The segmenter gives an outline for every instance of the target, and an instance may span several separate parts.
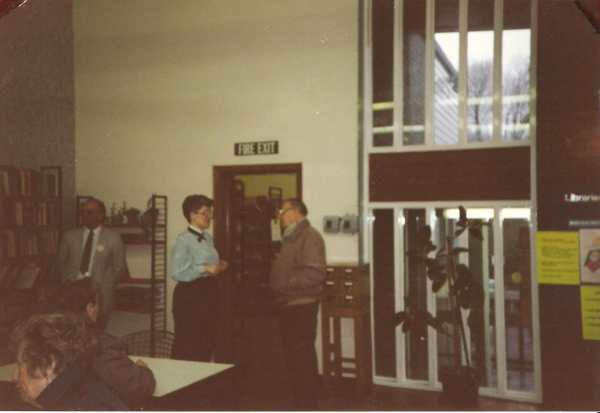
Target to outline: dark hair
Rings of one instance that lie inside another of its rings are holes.
[[[54,373],[58,375],[66,368],[79,362],[88,360],[100,351],[100,343],[93,334],[88,334],[84,322],[77,319],[74,315],[60,314],[47,314],[32,317],[16,326],[11,335],[11,348],[15,349],[23,343],[21,361],[26,364],[28,374],[33,377],[38,377],[37,370],[43,371],[55,361]]]
[[[203,195],[191,195],[186,197],[182,205],[183,214],[187,221],[190,222],[190,216],[191,212],[198,210],[205,206],[209,208],[213,206],[213,200]]]
[[[94,305],[98,302],[99,294],[96,282],[90,277],[85,277],[80,279],[69,281],[63,284],[62,285],[58,293],[57,304],[57,310],[64,312],[68,312],[85,313],[88,304],[90,303]]]
[[[308,214],[308,210],[304,202],[299,199],[295,198],[290,198],[285,200],[284,200],[282,204],[287,202],[287,203],[291,204],[291,206],[299,211],[303,216],[307,216]]]

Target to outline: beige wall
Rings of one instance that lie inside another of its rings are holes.
[[[76,191],[81,194],[94,194],[108,204],[126,202],[141,209],[152,192],[169,196],[169,244],[186,225],[179,208],[185,196],[192,193],[212,194],[212,165],[303,162],[303,197],[311,212],[310,217],[319,229],[323,215],[357,213],[358,195],[357,113],[358,67],[358,2],[345,0],[268,1],[264,0],[73,0],[76,143]],[[358,236],[325,235],[329,261],[358,261]],[[234,157],[234,142],[279,140],[279,155]],[[169,300],[174,285],[169,281]]]

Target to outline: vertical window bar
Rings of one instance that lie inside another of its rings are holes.
[[[495,317],[496,331],[501,333],[496,334],[496,343],[498,390],[501,395],[505,395],[507,390],[506,344],[505,339],[506,330],[505,323],[505,307],[504,299],[505,295],[504,288],[504,263],[502,221],[503,219],[502,208],[497,205],[494,209],[494,215],[499,218],[494,220],[494,227],[493,231],[494,241],[494,275]]]
[[[425,115],[424,119],[425,135],[424,142],[426,146],[432,146],[434,141],[433,137],[434,99],[434,58],[435,60],[434,49],[435,21],[435,0],[427,0],[426,9],[426,19],[425,34],[426,38],[425,49]]]
[[[428,353],[428,379],[430,387],[434,388],[438,382],[437,373],[438,366],[437,363],[437,333],[433,328],[427,327]],[[428,293],[427,298],[427,309],[430,314],[436,314],[436,302],[435,295],[432,291],[432,286],[433,282],[427,277],[427,289]],[[426,210],[426,225],[429,225],[432,230],[432,232],[435,231],[435,208],[427,207]],[[433,79],[428,79],[428,81]]]
[[[407,292],[404,290],[405,282],[405,270],[404,265],[405,261],[405,257],[404,253],[405,249],[403,233],[404,233],[404,209],[394,208],[394,221],[396,224],[394,228],[394,240],[399,247],[395,250],[400,252],[401,256],[395,260],[395,288],[398,293],[396,296],[396,312],[405,310],[404,296]],[[407,376],[405,367],[407,362],[406,357],[406,349],[405,336],[401,328],[396,328],[396,341],[397,345],[396,352],[396,363],[397,381],[406,382]]]
[[[494,39],[493,82],[493,132],[492,143],[496,144],[502,141],[502,75],[502,50],[503,28],[503,19],[504,13],[503,8],[504,0],[495,0],[494,5]]]
[[[485,358],[485,366],[486,382],[488,387],[491,387],[492,379],[492,373],[493,363],[491,359],[490,326],[490,315],[491,309],[489,305],[486,305],[483,310],[484,334]],[[489,260],[489,248],[485,247],[482,251],[482,261],[484,270],[483,273],[482,285],[484,294],[484,303],[490,303],[489,290],[489,271],[487,271]],[[488,226],[482,226],[481,228],[483,239],[489,242],[490,231]],[[495,222],[499,220],[498,216],[495,212],[493,222]]]
[[[458,122],[459,146],[466,146],[467,138],[467,89],[468,61],[467,57],[468,37],[468,0],[460,0],[459,11],[459,105]]]
[[[393,74],[394,102],[394,129],[393,144],[394,148],[398,148],[402,147],[403,128],[403,83],[404,75],[402,62],[403,58],[403,0],[395,0],[394,7],[394,28],[393,65],[394,69]]]
[[[373,141],[373,76],[372,63],[373,59],[372,42],[372,0],[366,0],[364,8],[364,18],[363,27],[366,29],[363,37],[363,50],[364,56],[363,60],[364,80],[363,84],[364,90],[363,105],[364,143],[366,147],[365,164],[368,171],[368,153],[374,148]]]
[[[537,127],[537,50],[538,28],[538,0],[531,0],[531,55],[530,60],[531,64],[530,71],[530,136],[531,148],[530,152],[531,156],[531,194],[532,208],[531,221],[532,225],[530,238],[531,248],[530,247],[531,255],[532,308],[533,312],[532,317],[532,326],[534,357],[534,365],[535,397],[537,402],[541,402],[543,391],[542,387],[541,370],[540,338],[539,327],[539,301],[537,284],[536,251],[537,215],[536,154],[537,141],[536,137]]]

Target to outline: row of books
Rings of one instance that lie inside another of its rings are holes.
[[[60,213],[58,199],[54,200],[39,200],[31,199],[23,200],[19,199],[15,200],[8,198],[0,198],[0,226],[5,227],[21,227],[30,228],[42,226],[55,226],[59,225],[60,219]]]
[[[57,264],[46,264],[42,265],[32,264],[26,265],[10,265],[0,266],[0,293],[4,293],[16,290],[27,290],[36,287],[51,285],[58,282],[59,272]]]
[[[35,195],[50,196],[58,196],[59,192],[59,171],[55,168],[44,169],[40,172],[32,169],[19,169],[4,166],[0,168],[0,196],[31,196]]]
[[[0,231],[0,258],[7,259],[22,257],[30,257],[40,255],[52,255],[57,253],[58,249],[58,241],[59,233],[57,228],[46,228],[32,232],[21,232],[10,230],[6,230]]]

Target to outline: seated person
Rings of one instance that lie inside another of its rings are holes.
[[[23,401],[44,410],[61,410],[65,411],[88,410],[118,411],[127,410],[127,407],[109,387],[97,377],[91,368],[90,361],[93,355],[100,351],[98,340],[88,332],[83,322],[72,316],[63,314],[48,314],[40,316],[35,316],[17,326],[11,336],[11,348],[17,348],[17,367],[12,378]]]
[[[131,408],[140,408],[144,402],[152,396],[156,383],[152,372],[143,361],[139,360],[135,363],[127,356],[125,343],[121,340],[102,330],[95,325],[99,311],[99,296],[96,284],[92,278],[88,277],[68,282],[62,285],[58,295],[57,306],[57,311],[71,314],[84,322],[88,330],[98,338],[103,351],[92,359],[92,364],[94,372]]]

